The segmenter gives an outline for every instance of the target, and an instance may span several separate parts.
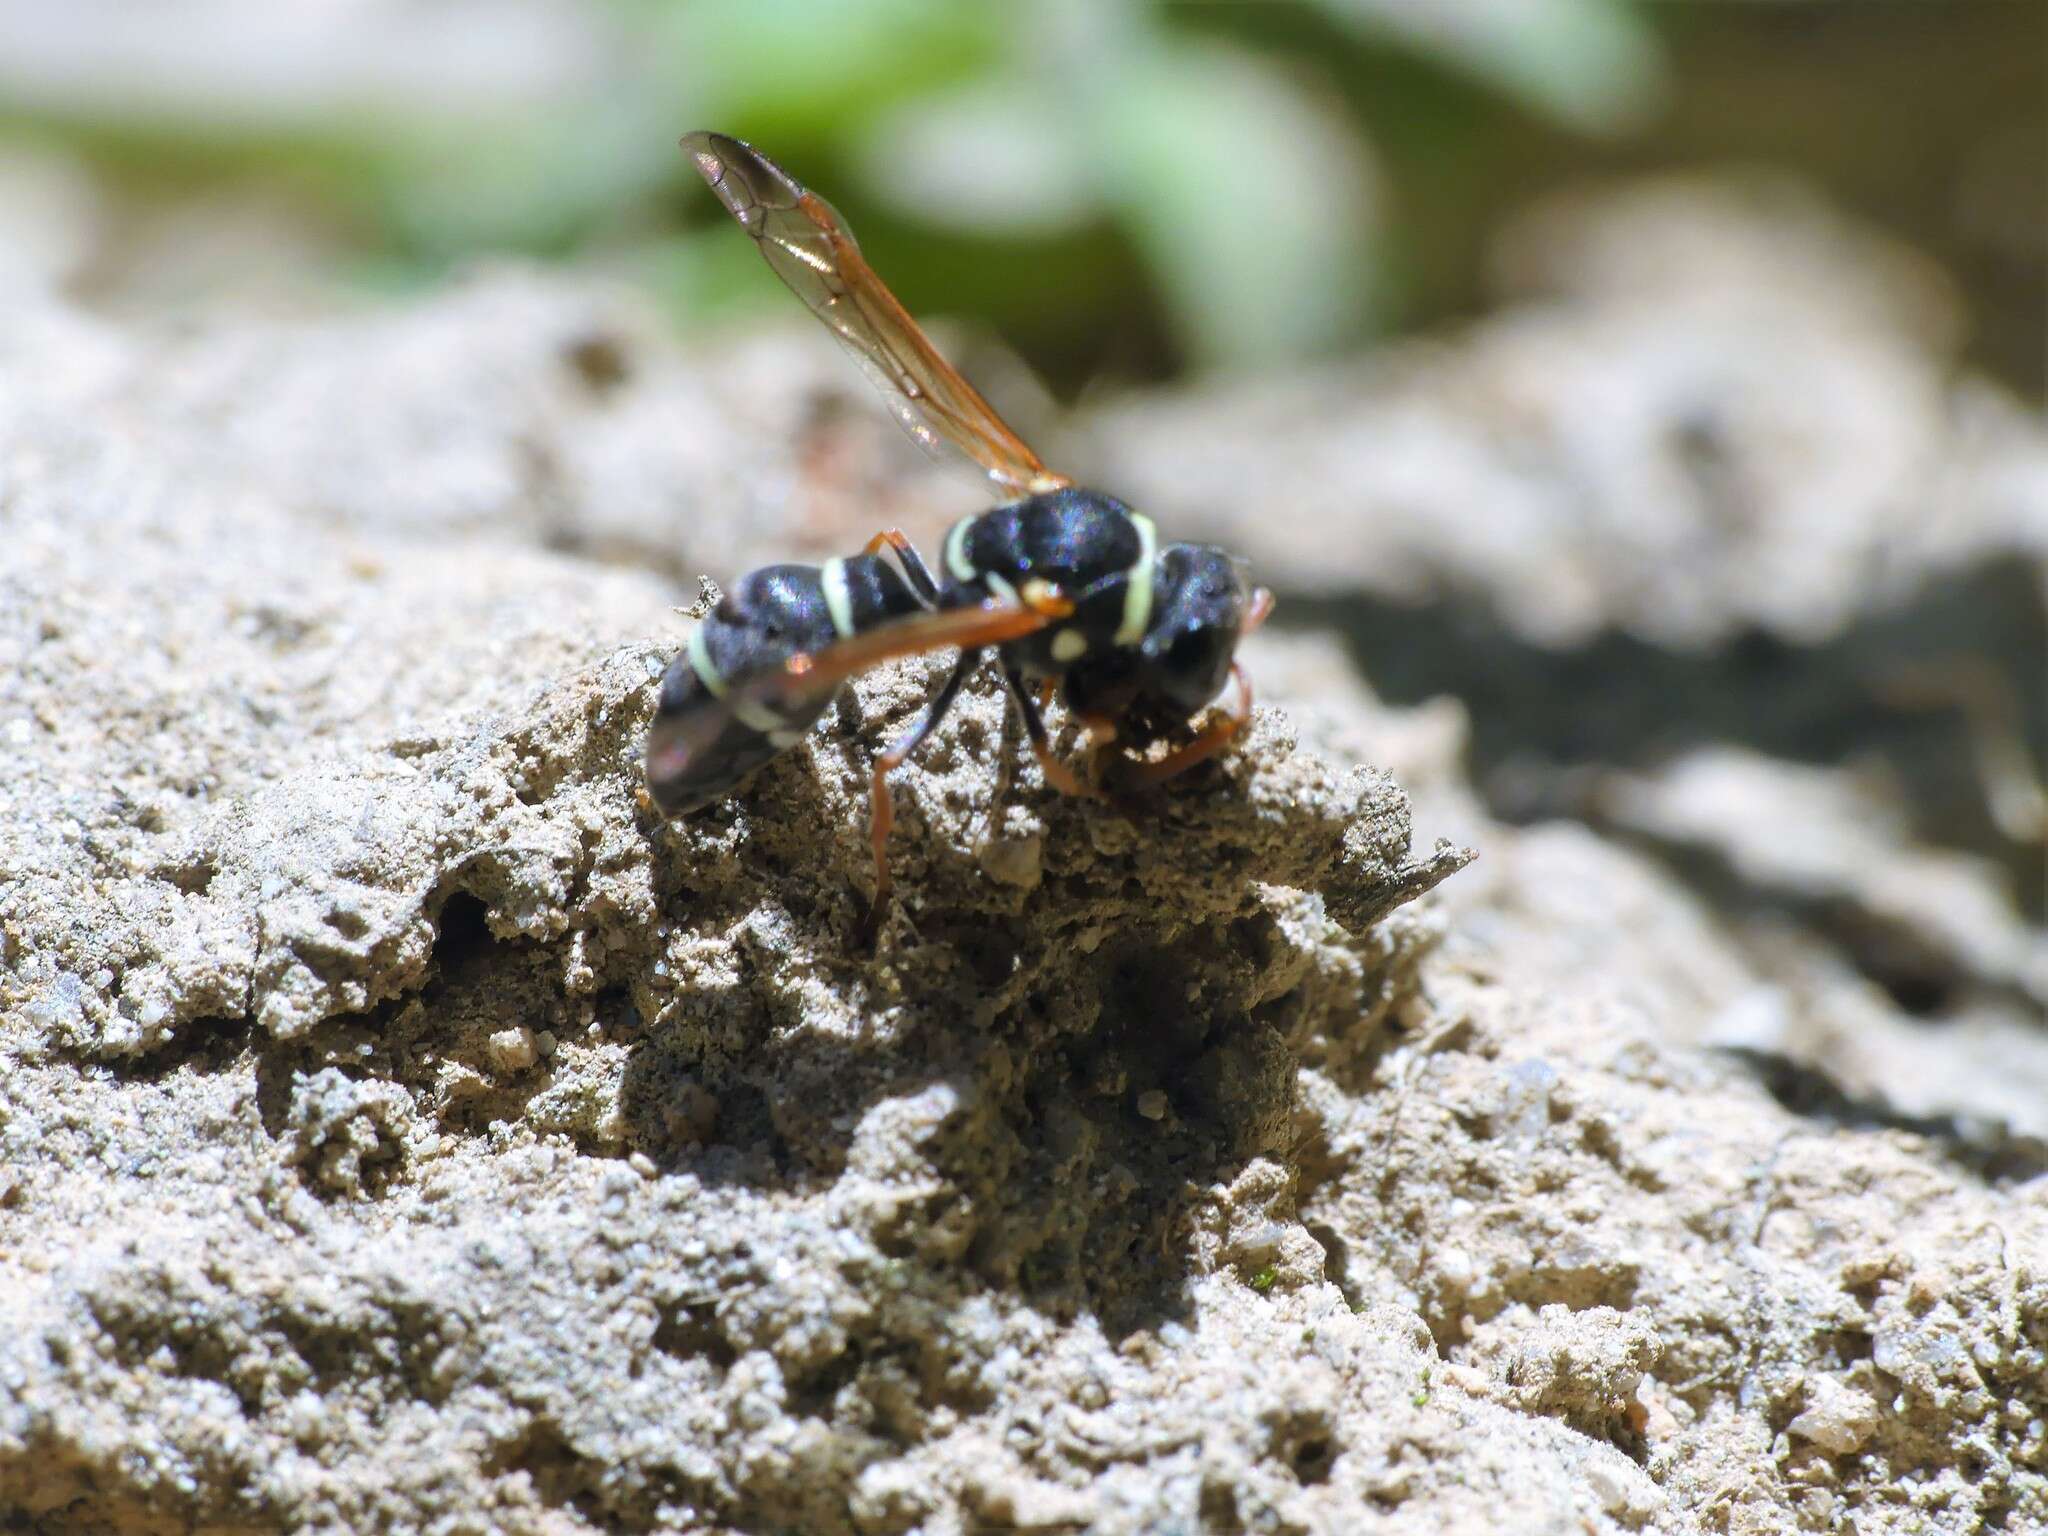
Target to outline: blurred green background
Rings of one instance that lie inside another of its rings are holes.
[[[375,292],[427,284],[491,251],[594,264],[631,276],[695,326],[792,313],[674,151],[682,129],[709,125],[758,142],[845,211],[875,264],[915,311],[986,321],[1067,396],[1089,383],[1282,363],[1470,313],[1484,303],[1488,226],[1552,186],[1631,171],[1733,165],[1784,168],[1934,256],[1958,279],[1973,317],[1972,360],[2033,395],[2043,389],[2048,200],[2048,6],[2033,0],[1639,4],[1624,0],[843,0],[308,0],[302,4],[11,0],[0,6],[0,150],[59,147],[112,187],[134,237],[92,282],[161,307],[305,282]],[[264,237],[165,242],[165,223],[209,220]]]

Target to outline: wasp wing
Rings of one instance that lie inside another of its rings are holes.
[[[816,651],[799,653],[743,686],[747,697],[763,701],[816,696],[883,662],[948,648],[975,649],[999,645],[1036,633],[1072,613],[1072,600],[1050,589],[1026,601],[992,599],[972,607],[914,614],[835,642]]]
[[[1001,487],[1020,494],[1055,489],[1072,482],[1050,471],[961,374],[954,370],[865,261],[849,229],[829,203],[803,187],[767,157],[743,141],[700,130],[683,136],[681,147],[733,217],[756,242],[771,268],[859,361],[910,435],[937,457],[950,446],[967,456]]]

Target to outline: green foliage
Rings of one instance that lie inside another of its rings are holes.
[[[1431,0],[1274,0],[1202,6],[1155,0],[600,0],[582,7],[472,8],[474,37],[446,36],[423,5],[367,20],[325,78],[318,55],[277,59],[283,81],[224,38],[220,89],[199,77],[14,90],[0,68],[0,124],[65,140],[144,185],[287,186],[355,236],[352,270],[387,280],[431,276],[476,253],[503,249],[550,257],[597,256],[642,276],[689,318],[783,304],[674,152],[679,131],[711,125],[756,141],[842,207],[885,276],[918,310],[981,312],[1070,381],[1110,364],[1139,371],[1271,364],[1362,340],[1410,257],[1388,214],[1382,124],[1352,86],[1365,60],[1405,59],[1414,83],[1391,97],[1462,109],[1433,82],[1458,77],[1563,130],[1607,134],[1634,122],[1660,85],[1659,56],[1627,0]]]
[[[1419,55],[1461,70],[1519,100],[1527,108],[1553,121],[1589,132],[1615,132],[1635,125],[1653,104],[1663,73],[1658,50],[1647,28],[1623,0],[1547,0],[1539,5],[1504,3],[1500,0],[1436,0],[1425,5],[1406,0],[1311,0],[1341,26],[1363,37],[1381,37],[1403,44]]]

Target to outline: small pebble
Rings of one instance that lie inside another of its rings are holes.
[[[491,1060],[498,1068],[508,1071],[519,1071],[531,1066],[538,1057],[538,1043],[532,1030],[524,1026],[494,1032],[489,1038],[487,1048]]]
[[[1162,1090],[1154,1089],[1139,1093],[1136,1102],[1137,1113],[1149,1120],[1158,1121],[1165,1119],[1168,1108],[1168,1097]]]
[[[1463,1249],[1453,1246],[1441,1250],[1437,1256],[1435,1266],[1438,1278],[1445,1286],[1461,1292],[1470,1288],[1476,1272],[1472,1259]]]
[[[1624,1509],[1630,1503],[1628,1483],[1620,1471],[1590,1458],[1583,1472],[1588,1487],[1603,1509],[1611,1513]]]
[[[993,838],[983,842],[977,850],[978,861],[990,878],[1007,885],[1026,890],[1037,888],[1043,879],[1042,840],[1035,834],[1015,837]]]
[[[1807,1379],[1805,1408],[1786,1427],[1791,1436],[1806,1440],[1833,1455],[1848,1455],[1860,1449],[1877,1429],[1878,1407],[1868,1395],[1829,1376],[1821,1375]]]

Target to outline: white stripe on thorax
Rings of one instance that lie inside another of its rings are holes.
[[[1140,513],[1132,512],[1127,515],[1140,536],[1140,556],[1127,571],[1122,621],[1114,637],[1114,644],[1121,647],[1135,646],[1142,640],[1150,621],[1153,604],[1157,539],[1156,528],[1151,519]]]

